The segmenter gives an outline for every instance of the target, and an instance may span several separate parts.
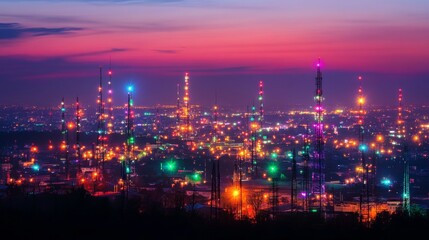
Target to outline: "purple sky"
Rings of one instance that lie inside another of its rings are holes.
[[[321,57],[324,82],[324,94],[328,105],[350,106],[355,104],[358,85],[357,76],[362,75],[364,91],[368,104],[381,105],[396,105],[397,88],[404,88],[404,104],[429,104],[427,93],[429,86],[429,2],[422,0],[364,0],[360,1],[328,0],[289,1],[279,0],[169,0],[126,1],[116,0],[58,0],[46,1],[2,0],[0,7],[0,104],[13,104],[57,106],[63,95],[69,102],[78,95],[84,105],[94,104],[97,96],[98,66],[103,66],[106,74],[110,57],[113,71],[114,103],[121,106],[126,100],[126,85],[132,84],[136,87],[135,100],[138,105],[175,104],[176,82],[183,82],[184,72],[190,72],[191,92],[190,97],[193,104],[212,105],[216,91],[219,105],[245,106],[256,100],[259,80],[265,80],[266,106],[281,107],[289,105],[312,105],[316,60]]]

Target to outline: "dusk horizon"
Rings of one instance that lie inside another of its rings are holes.
[[[99,66],[103,67],[104,81],[110,66],[113,72],[112,85],[115,98],[114,105],[122,105],[126,100],[126,85],[135,84],[136,93],[135,100],[137,105],[175,104],[176,86],[183,78],[185,71],[190,73],[191,103],[208,106],[213,105],[216,94],[220,106],[233,102],[239,106],[250,105],[254,100],[254,93],[260,80],[265,82],[266,106],[313,105],[312,99],[317,58],[321,58],[326,105],[355,106],[356,89],[359,85],[356,77],[363,76],[362,84],[369,105],[395,105],[397,90],[402,87],[406,105],[428,104],[425,91],[429,87],[427,61],[429,54],[427,43],[429,36],[429,4],[424,1],[389,1],[349,3],[338,1],[312,1],[304,3],[297,1],[213,1],[117,1],[100,0],[92,1],[69,0],[65,1],[1,1],[0,6],[0,76],[3,86],[0,91],[0,103],[8,105],[16,105],[57,106],[63,96],[71,101],[78,95],[86,105],[95,104],[99,75]]]

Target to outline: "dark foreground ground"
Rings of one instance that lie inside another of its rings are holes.
[[[279,215],[276,220],[262,219],[256,224],[249,221],[235,221],[227,214],[222,214],[218,220],[211,220],[198,212],[186,211],[182,209],[164,209],[155,203],[148,203],[141,199],[137,200],[129,200],[125,207],[120,199],[93,197],[80,189],[66,195],[42,194],[37,196],[31,195],[21,195],[4,197],[0,201],[0,229],[2,237],[12,236],[8,239],[153,239],[259,239],[388,239],[400,236],[411,238],[415,236],[424,236],[429,228],[429,220],[426,216],[418,214],[410,217],[400,214],[379,216],[378,220],[369,228],[361,226],[356,220],[356,216],[346,216],[342,215],[326,220],[322,220],[316,215],[308,215],[300,213],[285,215]]]

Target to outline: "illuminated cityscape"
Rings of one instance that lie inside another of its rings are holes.
[[[207,5],[190,1],[69,1],[55,3],[22,1],[27,8],[21,9],[11,0],[0,4],[0,42],[11,45],[0,56],[6,67],[0,69],[0,78],[5,79],[0,98],[0,223],[19,239],[32,237],[34,232],[47,239],[104,238],[120,235],[125,238],[188,238],[197,236],[206,239],[240,238],[261,239],[308,237],[343,239],[393,237],[400,233],[421,234],[429,224],[429,108],[427,94],[419,89],[429,87],[420,77],[429,74],[421,62],[429,56],[426,50],[416,55],[415,49],[403,48],[397,54],[407,52],[404,67],[392,60],[390,67],[380,63],[390,49],[344,38],[344,49],[370,48],[375,52],[366,56],[358,50],[349,56],[330,52],[331,45],[316,44],[310,53],[298,53],[294,58],[286,57],[283,63],[274,61],[278,56],[267,52],[271,47],[266,45],[259,60],[251,60],[260,50],[258,44],[293,44],[282,36],[279,43],[274,40],[251,40],[243,47],[236,44],[247,39],[231,30],[225,30],[226,36],[211,35],[207,29],[199,30],[179,24],[198,23],[218,29],[207,20],[221,13],[231,11],[247,20],[247,10],[240,0],[214,2]],[[97,31],[88,30],[100,24],[86,12],[62,16],[54,14],[55,10],[69,8],[114,13],[113,8],[129,11],[129,15],[113,16]],[[131,40],[135,33],[122,33],[121,40],[109,30],[128,31],[123,23],[134,19],[168,19],[174,16],[178,22],[170,26],[154,22],[132,29],[148,36]],[[411,36],[429,39],[429,24],[423,24],[419,34],[410,31],[404,39],[410,44],[421,42]],[[115,43],[125,47],[118,48],[103,42],[101,47],[83,54],[83,45],[93,49],[95,40]],[[52,6],[52,10],[29,16],[27,7]],[[429,14],[429,4],[420,3],[422,11],[411,7],[406,11]],[[69,51],[66,46],[75,36],[77,52]],[[145,18],[139,18],[132,7],[150,12]],[[173,14],[155,16],[149,11],[161,9]],[[177,37],[177,43],[167,42],[165,32]],[[343,63],[354,53],[357,61],[351,65]],[[31,18],[37,23],[50,23],[45,27],[30,26]],[[150,46],[150,50],[136,47],[139,40]],[[191,17],[177,16],[174,10],[181,9]],[[349,24],[365,24],[365,17],[352,13],[361,22]],[[28,47],[38,43],[47,53]],[[187,31],[198,40],[182,39]],[[261,6],[250,0],[249,9]],[[261,21],[271,16],[262,10]],[[365,62],[364,57],[373,56],[377,60]],[[31,88],[32,80],[43,86]],[[258,24],[241,25],[259,29]],[[22,90],[16,91],[15,84],[21,84]],[[274,8],[272,18],[280,16]],[[208,10],[213,5],[223,10]],[[392,6],[387,13],[397,13]],[[70,27],[80,22],[84,27]],[[275,3],[282,10],[286,5]],[[256,54],[243,53],[250,50]]]

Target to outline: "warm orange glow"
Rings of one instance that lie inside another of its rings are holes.
[[[234,189],[233,193],[233,197],[238,197],[240,193],[240,190],[238,189]]]

